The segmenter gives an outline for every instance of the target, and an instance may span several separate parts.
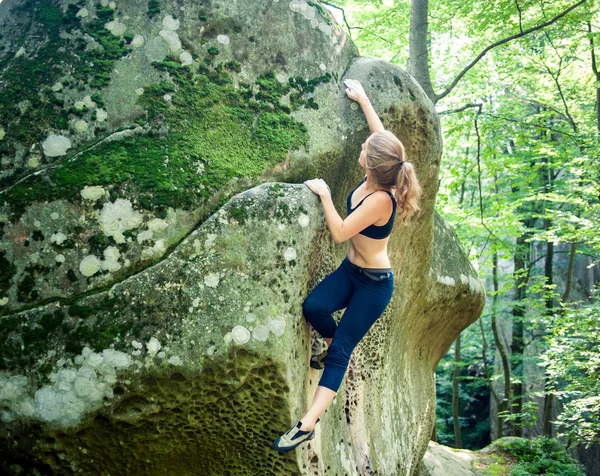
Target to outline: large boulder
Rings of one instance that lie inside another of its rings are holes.
[[[5,0],[0,5],[0,187],[0,305],[0,451],[4,473],[34,470],[58,473],[163,474],[407,474],[415,471],[426,450],[435,417],[435,367],[458,333],[477,318],[485,302],[483,289],[452,231],[434,211],[441,146],[439,123],[432,104],[409,74],[385,62],[359,57],[348,37],[319,2],[260,0],[249,2],[201,1],[45,2]],[[271,441],[303,413],[312,398],[320,374],[307,366],[313,333],[300,314],[302,300],[318,280],[338,266],[347,249],[330,241],[317,198],[302,185],[284,185],[320,175],[329,183],[341,215],[347,193],[359,181],[358,153],[369,132],[363,115],[344,93],[344,78],[360,79],[385,125],[403,141],[424,189],[421,215],[408,227],[397,222],[389,246],[397,286],[390,306],[354,352],[344,383],[313,442],[284,457],[269,449]]]

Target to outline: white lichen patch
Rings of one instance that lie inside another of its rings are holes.
[[[164,245],[164,240],[161,239],[156,241],[153,247],[147,248],[142,251],[142,257],[145,258],[149,257],[153,257],[157,255],[162,255],[166,250],[165,243]]]
[[[181,53],[179,57],[180,60],[183,65],[189,65],[193,63],[193,59],[191,54],[188,52],[185,51]]]
[[[87,132],[88,128],[88,125],[86,121],[82,120],[78,120],[75,124],[75,129],[78,133],[82,133]]]
[[[62,90],[63,88],[63,84],[59,82],[55,83],[51,88],[53,92],[58,92]]]
[[[449,286],[455,286],[455,279],[451,277],[447,276],[438,276],[437,278],[437,282]]]
[[[136,93],[139,97],[140,96],[144,93],[144,88],[141,87],[136,89]]]
[[[1,125],[0,128],[0,140],[3,140],[5,136],[5,131],[3,127]]]
[[[82,8],[77,12],[76,17],[85,18],[89,16],[89,11],[86,9],[88,8]]]
[[[90,98],[92,97],[88,95],[84,97],[83,102],[88,108],[92,108],[96,107],[96,106],[95,102]]]
[[[270,331],[268,327],[264,325],[259,325],[253,330],[252,334],[252,338],[256,340],[261,342],[265,342],[267,341],[269,337]]]
[[[166,102],[170,102],[172,98],[172,95],[168,93],[166,93],[163,97],[163,98]]]
[[[131,45],[133,48],[137,48],[141,47],[144,43],[144,37],[138,34],[139,35],[135,35],[131,43]]]
[[[74,104],[74,108],[79,111],[82,111],[86,106],[84,101],[76,101]]]
[[[248,313],[246,316],[246,321],[251,322],[257,321],[256,320],[257,318],[255,314],[251,313]]]
[[[25,49],[22,45],[21,47],[17,52],[15,55],[15,58],[18,58],[24,55],[25,53]]]
[[[54,157],[61,156],[66,154],[67,149],[71,148],[71,141],[67,137],[60,135],[56,135],[52,134],[44,141],[42,145],[45,155],[50,157]]]
[[[57,220],[59,218],[59,214],[56,212],[52,212],[50,216],[52,218],[50,219]]]
[[[281,83],[287,83],[288,81],[288,80],[287,76],[281,73],[277,73],[276,75],[276,79]]]
[[[123,235],[124,231],[136,228],[142,223],[143,216],[140,212],[133,210],[131,201],[126,199],[119,198],[112,202],[105,203],[98,219],[101,230],[108,236],[112,236],[117,243],[125,243],[125,239]]]
[[[136,238],[138,243],[138,244],[142,244],[145,241],[151,240],[153,236],[153,232],[150,230],[145,230],[139,233],[138,234]]]
[[[63,254],[59,254],[55,256],[55,261],[58,263],[64,263],[66,259],[64,255]]]
[[[216,350],[216,346],[214,345],[213,345],[209,347],[206,352],[207,355],[213,355]],[[229,335],[231,334],[229,333],[228,333]]]
[[[332,31],[332,30],[331,26],[324,22],[319,22],[319,27],[318,27],[320,31],[327,35],[331,35]]]
[[[99,122],[103,122],[107,119],[108,115],[108,114],[105,110],[101,109],[97,109],[96,112],[96,121]]]
[[[180,25],[180,21],[178,19],[174,19],[171,15],[167,15],[163,20],[163,29],[166,30],[174,31],[178,29]]]
[[[164,39],[168,46],[169,50],[176,52],[180,50],[182,45],[180,39],[178,35],[175,31],[167,30],[161,30],[158,35]]]
[[[217,235],[215,234],[209,233],[204,243],[204,246],[208,249],[210,249],[214,243],[214,242],[217,237]]]
[[[28,167],[33,168],[38,167],[39,165],[39,158],[36,156],[34,156],[29,158],[27,163]]]
[[[107,7],[109,3],[109,1],[107,0],[101,0],[100,4],[101,4],[102,7]]]
[[[116,2],[112,1],[110,1],[108,5],[109,7],[110,8],[114,10],[117,7]]]
[[[121,264],[118,261],[121,255],[120,251],[115,246],[110,246],[105,249],[103,253],[105,259],[101,263],[101,267],[111,272],[115,272],[121,268]]]
[[[106,29],[116,36],[120,36],[124,34],[126,30],[126,26],[122,23],[117,20],[113,20],[113,21],[108,22],[104,25]]]
[[[308,215],[304,214],[300,214],[300,215],[298,218],[298,222],[300,225],[303,228],[308,226],[310,222]]]
[[[0,306],[3,306],[7,304],[9,300],[8,297],[2,297],[4,298],[0,299]]]
[[[82,198],[95,201],[105,196],[107,191],[101,186],[86,186],[79,192]]]
[[[172,365],[178,366],[182,366],[183,364],[183,362],[180,357],[176,356],[172,356],[168,359],[168,363]]]
[[[146,345],[147,351],[150,356],[154,356],[158,353],[161,348],[162,347],[160,343],[155,337],[151,337],[149,341]]]
[[[248,329],[243,326],[237,325],[232,329],[231,334],[232,339],[238,344],[244,344],[250,340],[250,333]]]
[[[219,285],[220,278],[218,274],[210,274],[206,276],[205,275],[204,281],[205,285],[209,287],[215,288]]]
[[[282,336],[285,332],[286,324],[286,320],[284,316],[278,315],[276,316],[267,318],[266,323],[267,326],[272,333],[277,336]]]
[[[1,419],[6,422],[17,420],[32,420],[52,423],[62,427],[70,427],[78,425],[84,416],[100,408],[106,399],[113,398],[112,386],[116,381],[116,372],[131,366],[133,362],[130,356],[122,352],[107,348],[100,354],[96,354],[88,348],[84,348],[81,355],[76,356],[74,360],[78,368],[71,363],[49,376],[50,383],[36,390],[25,376],[14,376],[7,374],[0,374],[0,397]],[[61,358],[56,364],[60,368],[68,362]]]
[[[294,248],[288,247],[284,252],[284,258],[288,261],[295,260],[297,256],[296,250]]]
[[[88,255],[80,262],[79,269],[84,276],[89,277],[93,275],[99,271],[100,267],[100,260],[94,255]]]
[[[59,245],[63,243],[67,238],[67,237],[64,233],[60,232],[51,235],[50,240],[51,242],[56,244]]]
[[[326,71],[327,68],[325,64],[321,63],[319,66],[319,67],[321,70],[322,71]]]
[[[147,222],[148,229],[154,232],[158,232],[163,230],[167,228],[169,224],[166,220],[159,218],[154,218]]]
[[[227,35],[223,35],[221,34],[217,36],[217,41],[222,44],[226,45],[230,43],[230,39]]]

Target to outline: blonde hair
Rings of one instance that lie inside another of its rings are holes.
[[[403,223],[407,223],[413,215],[421,210],[418,203],[422,193],[413,164],[407,161],[403,144],[393,133],[387,130],[375,132],[371,135],[365,148],[366,156],[366,167],[372,171],[373,178],[378,185],[387,189],[395,187],[396,191],[395,195],[398,206],[398,214]]]

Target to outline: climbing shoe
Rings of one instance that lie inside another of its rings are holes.
[[[315,428],[311,431],[305,431],[299,430],[303,423],[299,421],[296,426],[287,431],[287,432],[274,441],[271,447],[276,450],[283,453],[288,452],[294,449],[302,443],[311,440],[315,437]],[[318,418],[315,424],[319,422],[321,418]]]
[[[310,362],[310,367],[318,370],[322,370],[324,367],[323,361],[327,354],[327,349],[320,354],[312,356]]]

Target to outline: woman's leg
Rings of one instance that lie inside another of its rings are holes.
[[[346,269],[340,266],[335,271],[324,278],[313,290],[304,301],[302,307],[304,316],[314,329],[326,340],[329,346],[336,331],[337,325],[331,313],[346,307],[350,299],[352,292],[352,284]]]
[[[379,282],[367,282],[362,278],[363,285],[356,289],[336,330],[335,336],[324,361],[325,368],[311,406],[301,420],[302,424],[300,429],[304,431],[313,429],[316,421],[329,405],[337,393],[346,371],[351,354],[356,346],[375,322],[383,313],[391,298],[393,290],[393,278]]]

